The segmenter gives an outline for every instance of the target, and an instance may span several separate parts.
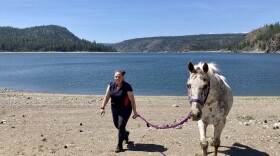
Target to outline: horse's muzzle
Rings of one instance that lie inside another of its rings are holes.
[[[194,121],[197,121],[201,119],[201,113],[199,112],[195,113],[194,114],[192,110],[191,113],[190,113],[192,117],[193,122]]]

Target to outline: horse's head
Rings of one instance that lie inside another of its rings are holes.
[[[202,109],[207,98],[209,93],[210,87],[210,80],[207,74],[208,70],[208,64],[206,63],[204,63],[201,70],[201,67],[195,66],[190,62],[188,65],[188,68],[190,72],[190,76],[188,79],[187,85],[188,89],[188,95],[190,99],[191,108],[191,112],[190,113],[194,121],[197,121],[201,119],[202,115]]]

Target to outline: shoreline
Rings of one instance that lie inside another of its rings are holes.
[[[11,92],[18,93],[29,94],[46,95],[50,95],[67,96],[97,96],[104,97],[105,93],[103,94],[82,94],[66,93],[62,93],[44,92],[37,92],[21,90],[12,89],[4,88],[0,88],[0,93],[6,92],[7,93],[13,93]],[[134,94],[135,97],[187,97],[188,99],[187,95],[140,95]],[[242,98],[251,97],[264,97],[262,98],[271,97],[280,97],[280,96],[274,95],[242,95],[239,95],[235,96],[232,97],[236,97]]]
[[[224,54],[229,53],[248,54],[280,54],[280,52],[270,53],[268,53],[264,51],[242,51],[238,52],[228,51],[197,51],[179,52],[163,52],[165,51],[159,52],[89,52],[77,51],[71,52],[51,51],[40,51],[36,52],[30,51],[32,52],[25,51],[27,52],[21,51],[19,52],[0,52],[0,54],[92,54],[90,53],[98,54],[115,53],[115,54],[128,53],[145,53],[143,54],[150,53],[226,53]]]

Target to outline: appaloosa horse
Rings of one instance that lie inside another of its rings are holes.
[[[222,131],[225,126],[226,122],[226,118],[232,106],[233,100],[231,89],[226,82],[224,77],[216,73],[218,70],[215,64],[211,63],[200,63],[194,66],[191,62],[187,65],[190,72],[190,76],[187,83],[188,89],[188,94],[191,106],[191,111],[190,113],[194,121],[198,121],[198,126],[200,134],[200,144],[203,151],[203,155],[206,156],[207,154],[208,142],[206,138],[206,129],[209,124],[213,124],[214,128],[214,137],[212,141],[211,140],[211,145],[215,147],[214,155],[217,156],[218,148],[220,144],[220,138]]]

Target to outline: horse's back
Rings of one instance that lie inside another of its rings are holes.
[[[217,79],[217,83],[218,85],[216,86],[217,96],[216,94],[218,101],[218,108],[220,109],[219,112],[223,112],[221,113],[225,115],[225,118],[228,114],[233,104],[233,98],[232,91],[230,87],[227,83],[224,76],[216,74],[215,74]]]
[[[224,105],[223,108],[224,106],[225,115],[229,115],[228,114],[232,107],[233,103],[233,96],[232,91],[229,85],[224,81],[224,83],[223,81],[224,85],[222,93],[223,100],[222,104]]]

